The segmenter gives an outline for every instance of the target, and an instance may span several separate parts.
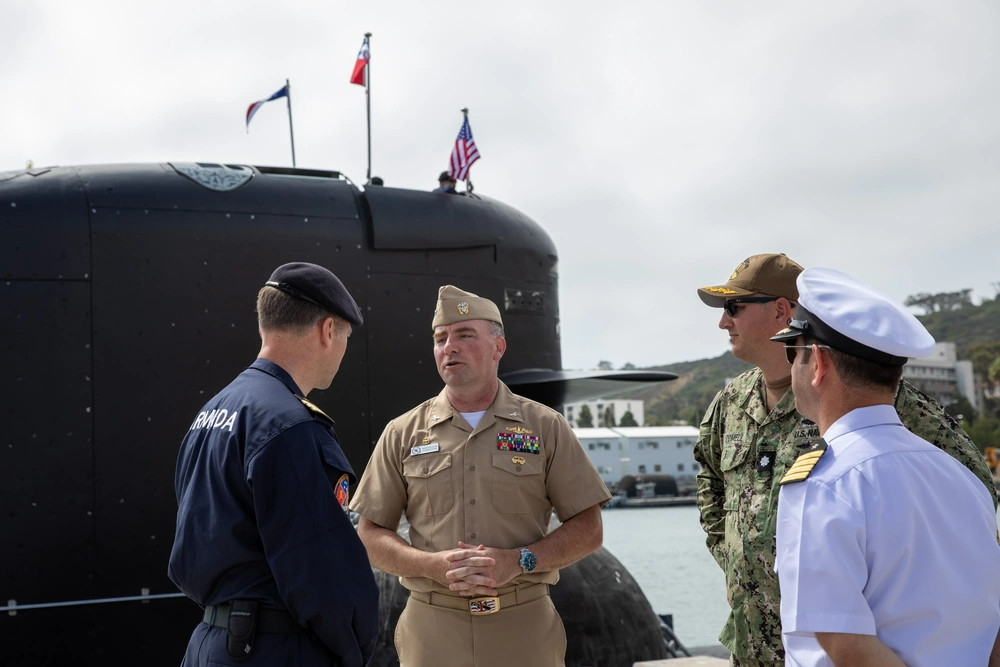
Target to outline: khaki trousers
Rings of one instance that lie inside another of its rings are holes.
[[[566,636],[562,622],[549,596],[544,596],[526,603],[509,607],[488,615],[473,615],[468,612],[428,604],[410,597],[397,623],[395,634],[395,643],[401,667],[563,667],[566,648]]]

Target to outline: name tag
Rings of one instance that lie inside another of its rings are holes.
[[[415,456],[440,451],[440,446],[438,442],[414,447],[411,448],[411,456]]]

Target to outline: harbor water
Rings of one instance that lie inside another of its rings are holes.
[[[699,523],[699,513],[695,506],[608,509],[602,512],[604,531],[604,547],[622,563],[639,585],[657,614],[673,614],[674,632],[687,648],[719,645],[718,636],[729,614],[725,593],[724,574],[705,547],[705,535]]]

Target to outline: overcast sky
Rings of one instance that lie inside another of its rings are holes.
[[[1000,4],[993,0],[848,0],[836,3],[638,0],[498,3],[179,0],[37,0],[5,4],[0,29],[0,172],[34,166],[180,161],[291,165],[285,101],[267,103],[244,132],[245,107],[292,82],[297,166],[340,170],[361,184],[367,168],[364,88],[347,83],[364,33],[371,32],[373,172],[397,187],[432,189],[449,155],[465,106],[482,156],[471,172],[477,191],[521,210],[547,230],[560,252],[560,302],[564,368],[591,368],[600,360],[643,367],[716,356],[729,347],[715,311],[701,304],[695,288],[725,281],[736,264],[752,253],[784,252],[803,265],[839,267],[900,300],[911,294],[974,288],[974,299],[992,298],[1000,281]]]

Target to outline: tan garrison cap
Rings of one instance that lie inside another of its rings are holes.
[[[498,307],[490,300],[460,289],[451,285],[446,285],[439,288],[439,293],[432,324],[432,328],[468,320],[486,320],[503,324]]]
[[[803,270],[802,266],[788,258],[783,254],[759,254],[747,258],[736,267],[725,285],[700,287],[697,294],[707,306],[722,308],[727,300],[742,297],[761,295],[786,298],[792,301],[797,301],[798,295],[796,279]]]

